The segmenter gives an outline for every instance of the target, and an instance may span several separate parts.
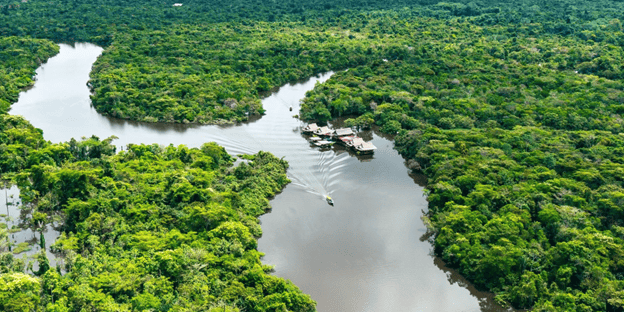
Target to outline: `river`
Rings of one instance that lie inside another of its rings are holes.
[[[290,164],[288,175],[293,182],[271,201],[272,211],[261,217],[263,235],[259,240],[259,250],[265,253],[263,263],[275,266],[275,275],[291,280],[317,302],[319,311],[506,311],[495,304],[490,294],[477,291],[454,271],[446,268],[440,259],[431,255],[432,246],[425,238],[426,229],[420,218],[427,204],[421,177],[410,174],[402,158],[393,148],[393,141],[374,131],[364,131],[359,135],[379,147],[373,156],[357,156],[340,147],[320,150],[312,146],[300,132],[303,123],[292,117],[298,112],[299,102],[314,85],[329,79],[330,72],[300,83],[285,85],[262,101],[267,114],[252,122],[230,126],[214,126],[150,124],[121,120],[100,115],[90,106],[89,91],[86,85],[92,64],[103,51],[100,47],[90,44],[61,45],[60,53],[37,70],[36,84],[22,94],[9,113],[23,116],[35,126],[43,130],[45,138],[53,142],[67,141],[73,137],[97,135],[102,139],[114,135],[119,138],[114,142],[119,148],[131,143],[183,144],[195,148],[205,142],[214,141],[223,146],[232,154],[251,153],[263,150],[285,158]],[[323,198],[331,194],[336,206],[329,206]],[[53,239],[46,234],[49,246]]]

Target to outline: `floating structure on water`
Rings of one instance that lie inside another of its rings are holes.
[[[346,146],[349,147],[353,147],[353,140],[357,137],[353,135],[350,136],[346,136],[337,138],[339,139],[337,140],[342,143]]]
[[[324,136],[329,137],[333,135],[333,131],[327,127],[325,126],[319,128],[315,131],[313,133],[319,136]]]
[[[314,136],[310,138],[311,143],[316,146],[323,147],[325,147],[333,145],[336,142],[329,140],[324,140],[323,138],[316,136]]]
[[[342,128],[334,130],[334,136],[340,137],[345,136],[351,136],[355,135],[355,134],[351,128]]]
[[[320,137],[314,136],[310,138],[310,143],[319,147],[323,147],[332,146],[335,142],[330,140],[326,140]]]
[[[309,124],[302,129],[302,132],[307,133],[313,133],[320,128],[318,126],[316,123],[311,123],[313,124]]]
[[[372,153],[377,149],[372,143],[368,142],[362,142],[361,144],[353,146],[355,147],[353,148],[357,151],[356,152],[364,154]]]
[[[333,130],[326,126],[319,127],[316,123],[312,123],[302,128],[302,132],[305,133],[323,136],[334,137],[351,136],[355,134],[351,128],[341,128]]]
[[[347,136],[345,137],[340,137],[339,140],[345,145],[352,148],[358,153],[366,154],[367,153],[372,153],[377,149],[373,144],[369,142],[365,142],[362,138],[355,136]]]
[[[371,142],[366,142],[361,138],[355,135],[352,129],[348,128],[343,128],[332,130],[327,127],[320,127],[316,124],[312,123],[303,128],[303,133],[311,133],[316,135],[309,140],[315,145],[321,147],[330,146],[335,143],[334,141],[322,139],[321,137],[333,137],[338,142],[343,144],[348,147],[352,148],[359,154],[367,154],[372,153],[377,149]]]
[[[327,140],[319,140],[312,143],[315,145],[321,147],[325,147],[333,145],[335,142]]]

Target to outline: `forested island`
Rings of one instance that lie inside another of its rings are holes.
[[[43,252],[38,257],[38,270],[30,270],[8,250],[8,229],[0,227],[0,310],[11,311],[198,311],[315,311],[315,302],[291,283],[268,274],[271,268],[261,264],[256,240],[262,233],[256,218],[269,209],[268,200],[288,184],[286,162],[267,153],[245,156],[250,162],[234,167],[232,157],[213,142],[193,149],[182,146],[133,145],[117,153],[110,139],[91,138],[52,145],[25,119],[7,114],[21,90],[33,84],[34,69],[58,52],[58,42],[90,41],[106,48],[91,71],[92,105],[103,115],[146,122],[217,124],[239,122],[263,113],[261,95],[283,84],[330,70],[342,70],[307,94],[299,118],[322,123],[346,115],[348,127],[375,128],[392,135],[409,168],[428,176],[429,212],[423,217],[436,253],[478,287],[495,293],[498,303],[540,311],[622,311],[624,307],[624,138],[623,3],[618,1],[394,1],[213,1],[180,6],[154,1],[0,1],[0,179],[20,186],[22,198],[32,206],[32,223],[37,229],[62,214],[64,235],[50,248],[64,256],[64,267],[50,268]]]

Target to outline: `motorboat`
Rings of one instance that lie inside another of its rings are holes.
[[[329,205],[333,206],[334,204],[334,202],[331,197],[327,196],[326,197],[326,201],[327,201]]]
[[[321,147],[327,147],[333,145],[334,143],[333,141],[325,140],[321,140],[313,142],[314,145]]]

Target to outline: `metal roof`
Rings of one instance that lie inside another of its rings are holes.
[[[355,133],[349,128],[340,128],[335,130],[335,134],[338,136],[343,136],[352,135]]]
[[[356,136],[343,136],[345,137],[340,137],[339,139],[344,142],[352,142],[355,137]]]
[[[360,151],[369,151],[377,149],[372,143],[368,142],[363,142],[363,144],[356,146],[356,149]]]
[[[316,123],[311,123],[313,124],[310,124],[303,128],[304,131],[315,131],[319,128]]]
[[[320,128],[315,131],[316,134],[331,134],[332,131],[327,127],[325,126]]]

